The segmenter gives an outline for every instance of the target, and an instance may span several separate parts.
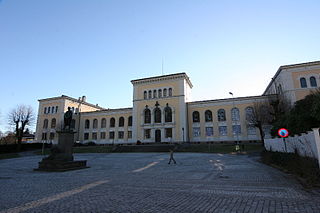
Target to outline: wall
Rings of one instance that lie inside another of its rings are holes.
[[[294,152],[296,148],[300,156],[307,156],[313,158],[318,159],[319,163],[319,167],[320,165],[320,143],[319,128],[316,128],[306,134],[303,134],[300,136],[297,135],[293,137],[289,137],[285,139],[285,145],[282,138],[266,139],[265,142],[265,146],[266,150],[271,151],[285,152],[290,153],[294,153]]]

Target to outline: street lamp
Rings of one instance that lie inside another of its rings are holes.
[[[236,129],[235,129],[236,135],[236,142],[237,146],[239,142],[238,134],[238,130]],[[233,103],[233,109],[235,109],[235,104],[234,97],[232,92],[229,92],[230,95],[232,95]],[[232,109],[231,111],[231,118],[232,116]]]
[[[184,127],[182,127],[183,139],[183,144],[185,142],[184,137]]]

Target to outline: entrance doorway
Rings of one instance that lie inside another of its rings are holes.
[[[157,129],[155,132],[155,142],[157,143],[161,142],[161,130]]]

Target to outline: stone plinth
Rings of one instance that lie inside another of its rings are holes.
[[[48,157],[44,158],[43,158],[41,162],[39,162],[39,167],[34,170],[39,171],[64,171],[88,168],[86,165],[86,160],[78,161],[74,161],[73,154],[73,150],[74,136],[75,132],[72,130],[64,130],[62,131],[58,131],[58,145],[53,146],[51,149],[51,153]]]

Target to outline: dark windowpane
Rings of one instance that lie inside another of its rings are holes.
[[[54,117],[51,121],[51,128],[55,128],[56,126],[56,119]]]
[[[165,122],[172,122],[172,112],[171,108],[167,106],[164,111],[165,113]]]
[[[101,121],[101,128],[106,128],[106,119],[104,117]]]
[[[219,109],[218,112],[218,121],[226,121],[226,119],[225,110],[223,109]]]
[[[161,110],[159,108],[155,108],[154,113],[154,122],[157,123],[161,123]]]
[[[119,119],[119,127],[123,127],[124,125],[124,119],[125,118],[121,117]]]
[[[98,128],[98,121],[99,120],[95,119],[93,121],[93,127],[94,129]]]
[[[110,121],[110,127],[115,127],[115,118],[111,118]]]
[[[317,85],[316,78],[312,76],[311,78],[310,76],[310,83],[311,87],[317,87]]]
[[[193,122],[200,122],[200,115],[198,111],[194,111],[192,115],[193,119]]]
[[[300,82],[301,88],[306,88],[307,87],[307,83],[305,78],[300,78]]]
[[[212,120],[212,112],[210,110],[206,110],[205,113],[205,121],[207,122],[211,122]]]
[[[90,122],[91,121],[87,120],[85,122],[85,129],[89,129],[90,127]]]
[[[150,109],[145,109],[144,114],[144,123],[151,123],[151,113]]]
[[[84,133],[84,140],[88,140],[89,138],[89,133]]]
[[[128,126],[132,126],[132,117],[131,115],[128,119]]]

